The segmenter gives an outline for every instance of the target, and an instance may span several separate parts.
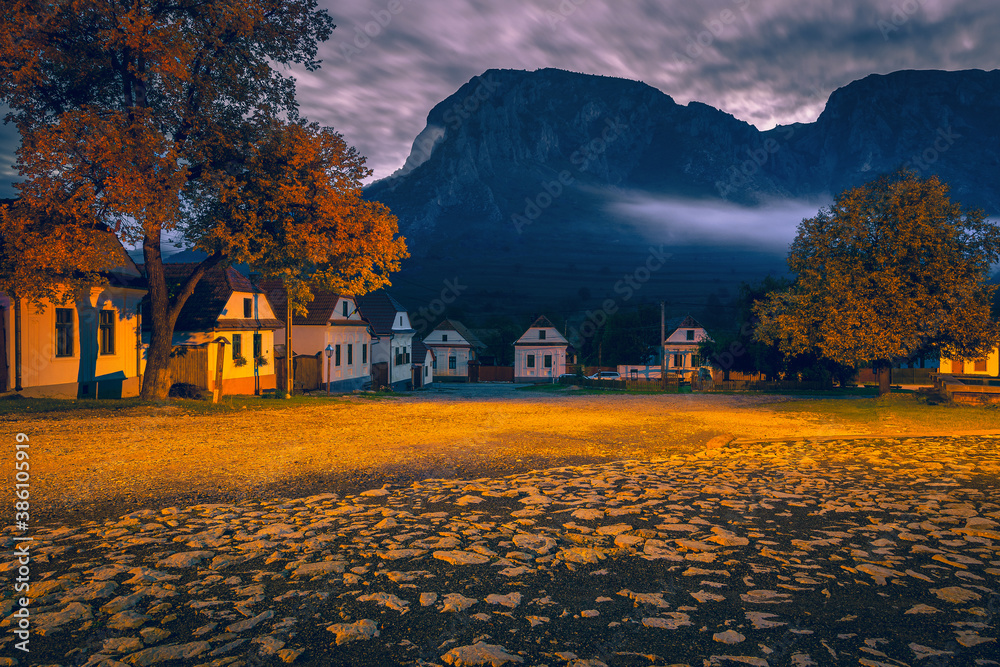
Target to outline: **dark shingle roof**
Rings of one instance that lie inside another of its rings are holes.
[[[446,319],[437,325],[433,330],[450,330],[455,331],[465,339],[472,347],[482,349],[488,347],[463,324],[459,321]]]
[[[556,328],[545,316],[539,316],[530,326],[529,328]]]
[[[407,313],[407,309],[403,306],[385,290],[380,290],[355,298],[362,315],[370,324],[377,335],[390,335],[399,313]]]
[[[233,292],[242,292],[264,294],[263,290],[255,289],[248,278],[232,267],[215,267],[205,273],[186,302],[175,325],[175,331],[183,332],[206,331],[222,328],[257,328],[257,320],[230,320],[220,325],[219,318]],[[169,292],[175,290],[192,273],[198,264],[163,264]],[[259,329],[275,329],[284,327],[284,323],[276,319],[260,319]],[[143,318],[144,325],[152,321],[148,318]]]
[[[332,292],[313,289],[314,299],[306,305],[307,312],[305,316],[297,313],[293,314],[293,325],[315,325],[324,326],[328,324],[335,312],[338,303],[342,295]],[[286,312],[286,292],[281,280],[269,279],[260,281],[259,285],[266,294],[274,309],[277,316],[284,317]],[[368,324],[364,321],[357,324]]]
[[[704,328],[701,324],[697,322],[694,318],[689,315],[688,314],[678,326],[677,328]]]
[[[425,345],[422,340],[414,340],[412,344],[412,355],[413,363],[418,363],[422,364],[426,358],[426,354],[429,350],[434,358],[435,357],[433,350]]]

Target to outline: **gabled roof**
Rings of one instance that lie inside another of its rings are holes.
[[[407,314],[407,309],[385,290],[380,290],[355,298],[363,318],[367,320],[377,335],[388,335],[392,333],[398,314]]]
[[[292,320],[294,325],[309,325],[326,326],[336,313],[336,308],[341,298],[353,299],[352,295],[342,295],[334,292],[324,291],[313,289],[314,299],[306,305],[307,312],[305,316],[294,312]],[[282,282],[275,279],[261,280],[257,285],[264,291],[278,316],[284,316],[286,312],[286,291]],[[368,322],[363,319],[355,323],[360,326],[367,326]]]
[[[445,319],[434,328],[434,330],[451,331],[455,331],[473,347],[480,349],[484,349],[488,347],[463,324],[456,320]]]
[[[545,316],[539,316],[530,326],[529,328],[556,328]]]
[[[412,358],[414,363],[423,363],[426,358],[427,351],[428,353],[429,351],[434,359],[436,356],[433,350],[425,345],[422,340],[414,340],[412,343]]]
[[[175,326],[175,331],[183,332],[206,331],[221,328],[258,328],[257,319],[243,320],[236,319],[224,322],[220,328],[219,317],[234,292],[258,293],[264,295],[263,291],[254,287],[248,278],[232,267],[216,267],[207,271],[198,283],[182,309]],[[163,264],[168,290],[178,287],[194,270],[199,264]],[[285,323],[276,319],[260,319],[259,329],[283,328]],[[143,324],[150,322],[149,318],[143,318]]]
[[[569,346],[569,341],[545,316],[539,316],[523,334],[514,342],[514,346],[546,347],[557,347]],[[534,330],[538,331],[547,329],[552,329],[555,335],[553,337],[544,339],[539,338],[540,334],[530,337],[529,334]]]
[[[676,328],[704,328],[701,324],[697,322],[694,318],[689,315],[687,315]]]

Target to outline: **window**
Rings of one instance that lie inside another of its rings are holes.
[[[684,367],[684,360],[685,354],[673,354],[673,367],[680,368]]]
[[[68,308],[56,308],[56,357],[68,357],[73,356],[74,350],[73,310]]]
[[[232,339],[232,357],[234,360],[242,357],[242,334],[233,334]]]
[[[252,304],[252,298],[243,298],[243,316],[248,319],[253,317]]]
[[[404,362],[402,363],[406,364],[411,363],[411,348],[407,347],[408,348],[404,348]]]
[[[335,358],[334,365],[338,367],[341,366],[341,345],[339,344],[335,346]]]
[[[952,360],[951,365],[952,366],[951,371],[952,374],[962,374],[964,371],[964,362],[960,360]]]
[[[552,355],[544,355],[544,367],[547,368],[551,369],[552,367]]]
[[[353,365],[353,344],[347,344],[347,365]]]
[[[691,363],[692,367],[697,367],[701,365],[701,360],[699,356],[693,354]]]
[[[403,316],[400,316],[399,319],[399,326],[402,327],[403,325]]]
[[[539,339],[542,340],[546,339],[546,331],[544,330],[539,330]]]
[[[253,349],[254,357],[257,358],[261,357],[263,355],[262,340],[262,334],[258,333],[253,333]]]
[[[342,302],[342,311],[343,317],[347,318],[349,316],[348,313],[348,303],[346,300]]]
[[[367,344],[362,344],[362,364],[363,364],[367,363]]]
[[[686,340],[691,341],[693,341],[695,332],[694,330],[687,330],[686,333]]]
[[[454,356],[450,356],[449,359],[449,370],[453,370],[457,369],[457,358]]]
[[[432,357],[432,368],[436,370],[437,368],[437,361],[435,356],[433,359]]]
[[[395,366],[399,366],[403,364],[403,355],[402,348],[398,347],[395,350]]]
[[[531,354],[528,354],[526,358],[526,364],[528,368],[534,368],[535,366],[535,355]]]
[[[442,342],[447,342],[448,340],[448,334],[442,334]]]
[[[424,377],[428,377],[429,375],[429,370],[431,370],[427,367],[424,367]]]
[[[974,371],[979,372],[987,372],[987,359],[979,359],[974,361]]]
[[[99,318],[99,336],[100,354],[105,355],[113,355],[115,352],[115,312],[112,310],[101,310]]]

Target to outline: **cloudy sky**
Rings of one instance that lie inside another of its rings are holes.
[[[780,123],[815,120],[831,91],[865,75],[907,69],[993,69],[1000,60],[1000,9],[993,0],[601,0],[320,0],[339,24],[330,41],[320,48],[325,63],[319,72],[298,74],[301,108],[308,118],[336,128],[367,157],[378,178],[401,167],[431,108],[471,78],[489,68],[535,69],[548,67],[641,80],[669,94],[680,103],[696,100],[718,107],[764,130]],[[0,196],[11,193],[11,162],[17,136],[6,126],[0,136]]]

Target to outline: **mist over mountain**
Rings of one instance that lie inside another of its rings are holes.
[[[666,298],[674,312],[696,312],[712,294],[717,299],[733,294],[739,282],[785,271],[784,257],[798,221],[830,202],[836,193],[906,164],[924,176],[936,174],[952,185],[952,198],[992,214],[1000,210],[1000,136],[994,120],[1000,116],[1000,71],[907,71],[865,77],[833,92],[816,122],[762,130],[701,102],[679,105],[666,94],[641,82],[548,69],[535,71],[490,70],[474,78],[431,110],[403,168],[367,188],[367,197],[386,203],[398,217],[412,255],[393,285],[416,308],[429,303],[456,281],[462,288],[450,304],[461,313],[543,310],[571,313],[600,307],[610,298],[618,308]]]

